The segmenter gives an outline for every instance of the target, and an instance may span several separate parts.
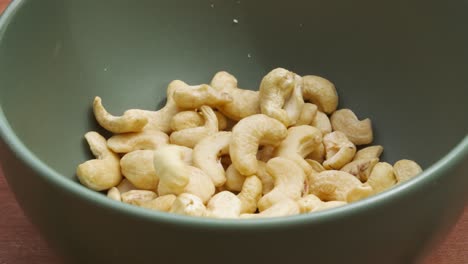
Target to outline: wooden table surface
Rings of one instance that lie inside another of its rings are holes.
[[[60,264],[61,262],[54,253],[41,238],[37,231],[24,216],[22,211],[17,204],[13,195],[9,189],[0,168],[0,264]],[[468,206],[464,214],[445,241],[427,259],[424,264],[468,264]],[[0,14],[7,4],[10,0],[0,0]]]

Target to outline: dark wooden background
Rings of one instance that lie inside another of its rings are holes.
[[[24,216],[8,186],[0,168],[0,264],[60,264],[62,263],[54,253],[41,238],[37,231]],[[428,258],[424,264],[468,264],[468,207],[467,205],[464,215],[444,242]],[[0,0],[0,13],[2,12],[10,0]]]

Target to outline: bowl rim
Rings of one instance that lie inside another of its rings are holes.
[[[114,201],[99,193],[91,190],[57,172],[42,161],[26,147],[14,132],[7,119],[0,104],[0,138],[5,144],[17,157],[22,162],[36,172],[38,177],[42,177],[46,181],[86,202],[92,203],[96,206],[111,209],[123,214],[133,217],[156,223],[176,224],[191,228],[196,227],[208,229],[216,229],[220,228],[227,229],[264,229],[277,228],[281,226],[293,226],[316,223],[345,218],[355,214],[363,213],[374,207],[379,207],[400,196],[414,191],[431,181],[438,175],[450,170],[465,159],[468,155],[468,134],[453,148],[447,154],[427,168],[417,177],[381,193],[345,206],[308,214],[302,214],[293,216],[262,219],[217,219],[185,216],[169,213],[154,211]],[[3,38],[3,34],[16,13],[27,0],[13,0],[0,17],[0,43]]]

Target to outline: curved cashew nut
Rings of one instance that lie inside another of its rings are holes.
[[[291,124],[287,112],[283,108],[287,99],[289,98],[296,84],[295,74],[283,68],[277,68],[268,73],[262,80],[259,88],[260,98],[260,105],[261,113],[273,118],[288,126]]]
[[[335,111],[338,105],[338,95],[335,88],[334,84],[329,81],[328,80],[318,76],[308,75],[310,76],[303,76],[303,96],[306,101],[309,101],[317,105],[320,111],[330,114]]]
[[[383,147],[379,145],[374,145],[376,146],[371,146],[361,149],[358,151],[356,153],[353,159],[353,161],[361,159],[368,159],[379,158],[383,151]]]
[[[241,212],[241,202],[239,198],[234,194],[228,191],[222,191],[213,196],[208,202],[207,206],[207,210],[205,216],[209,217],[218,218],[238,218]]]
[[[280,157],[276,157],[267,162],[267,171],[274,179],[274,188],[268,193],[263,196],[258,202],[258,208],[260,212],[264,211],[275,204],[287,198],[295,200],[299,199],[303,195],[305,179],[306,176],[302,168],[298,166],[295,162],[285,158]]]
[[[233,120],[238,121],[248,116],[254,115],[260,113],[259,92],[245,89],[241,89],[237,87],[238,83],[236,78],[230,74],[224,71],[220,71],[213,78],[210,85],[214,88],[227,93],[231,96],[232,100],[231,102],[228,102],[222,105],[218,105],[217,108],[219,111],[227,117]]]
[[[318,107],[314,104],[309,103],[305,103],[302,108],[300,115],[296,123],[296,125],[311,125],[316,116],[318,109]]]
[[[116,133],[138,132],[142,130],[148,122],[147,117],[135,112],[131,110],[126,111],[122,116],[114,116],[107,112],[107,111],[102,104],[102,100],[100,97],[96,96],[93,102],[93,109],[95,117],[97,121],[102,127],[111,132]]]
[[[308,159],[314,160],[322,164],[325,159],[326,151],[325,152],[325,147],[323,143],[323,141],[315,150],[306,157]]]
[[[312,194],[309,194],[299,199],[297,202],[300,208],[301,213],[307,213],[319,211],[333,208],[345,205],[347,204],[347,202],[341,201],[331,201],[325,202],[321,201],[318,197]]]
[[[226,181],[225,171],[220,161],[220,157],[229,153],[229,145],[231,141],[232,136],[232,132],[218,132],[206,137],[199,142],[195,147],[193,151],[193,161],[194,165],[202,170],[211,178],[213,182],[216,187],[222,186]]]
[[[154,167],[154,161],[153,163],[154,155],[153,150],[138,150],[128,153],[121,158],[120,162],[121,172],[133,185],[139,189],[150,190],[156,190],[159,182],[159,178]]]
[[[165,145],[169,143],[169,136],[163,132],[155,130],[144,131],[132,133],[128,133],[115,135],[111,137],[107,140],[107,145],[110,149],[116,153],[128,153],[137,150],[154,150],[160,146]]]
[[[91,151],[96,158],[96,159],[86,161],[78,166],[76,172],[78,179],[82,184],[91,189],[97,191],[107,190],[118,185],[122,179],[122,176],[120,172],[119,157],[108,148],[106,143],[106,139],[96,132],[92,132],[85,133],[85,138],[89,145]]]
[[[170,142],[173,144],[184,146],[192,148],[200,141],[204,138],[217,132],[218,132],[218,121],[216,116],[213,110],[208,106],[203,105],[200,109],[205,119],[205,125],[200,127],[191,128],[185,129],[171,133],[170,138]]]
[[[258,114],[247,117],[238,122],[234,127],[232,131],[232,139],[230,145],[230,154],[232,162],[238,171],[242,174],[248,176],[255,174],[258,168],[258,162],[256,156],[259,144],[277,146],[287,135],[287,129],[281,122],[262,114]]]
[[[350,141],[348,139],[344,133],[337,131],[324,135],[323,141],[326,149],[326,159],[322,165],[327,169],[340,169],[346,164],[350,162],[353,158],[356,152],[356,148],[354,144]]]
[[[361,159],[355,160],[347,164],[343,167],[342,166],[341,171],[344,171],[349,173],[357,177],[361,182],[366,182],[372,170],[379,160],[378,158],[371,158],[369,159]]]
[[[412,160],[403,159],[398,161],[393,165],[395,177],[399,183],[402,182],[406,181],[416,176],[422,172],[423,171],[421,167],[414,161]]]
[[[347,202],[351,203],[356,201],[361,200],[370,196],[373,194],[374,194],[374,189],[369,185],[365,183],[350,190],[347,195]]]
[[[175,195],[170,194],[168,195],[164,195],[148,201],[141,202],[138,206],[144,208],[158,211],[169,212],[173,204],[176,199]]]
[[[366,183],[372,187],[374,191],[374,194],[376,194],[384,191],[395,185],[397,181],[394,173],[393,166],[385,162],[378,162],[374,167]]]
[[[257,204],[262,195],[262,183],[259,178],[254,175],[252,176],[246,177],[241,192],[236,196],[240,199],[241,205],[241,213],[254,213],[257,209]]]
[[[295,74],[294,79],[294,87],[292,92],[288,99],[285,101],[284,108],[285,112],[286,110],[287,116],[289,121],[288,126],[295,125],[300,117],[304,106],[304,100],[302,94],[302,81],[300,76]]]
[[[170,123],[172,131],[179,131],[184,129],[198,127],[203,125],[205,121],[204,120],[203,116],[200,115],[199,112],[195,111],[182,111],[173,116]]]
[[[332,126],[330,120],[326,114],[318,110],[311,124],[313,126],[317,128],[321,131],[323,135],[325,135],[331,132],[332,132]]]
[[[370,144],[373,140],[373,134],[371,120],[367,118],[361,121],[357,118],[353,111],[346,109],[341,109],[334,112],[330,118],[333,130],[343,132],[353,144],[358,145]]]
[[[240,218],[246,219],[253,218],[261,218],[280,217],[287,216],[296,215],[300,213],[300,209],[298,205],[294,200],[290,199],[285,199],[275,204],[264,211],[261,212],[256,214],[242,214],[241,213]]]
[[[341,201],[347,201],[347,196],[350,191],[362,184],[357,178],[350,174],[346,172],[334,170],[327,170],[313,175],[313,180],[310,181],[309,188],[309,193],[313,194],[320,198],[321,200],[326,201],[330,201],[334,200]]]
[[[184,157],[187,153],[184,147],[172,145],[167,145],[161,147],[154,151],[153,156],[154,167],[156,172],[156,174],[159,178],[159,184],[158,189],[161,188],[161,185],[170,190],[170,193],[162,193],[158,190],[158,192],[160,195],[169,194],[179,194],[184,192],[185,188],[189,182],[190,169],[188,165],[184,162]]]
[[[241,174],[235,169],[234,165],[231,164],[226,170],[225,175],[226,177],[225,188],[230,191],[239,192],[241,191],[245,180],[246,180],[246,176],[245,176]]]
[[[202,200],[197,196],[192,194],[186,193],[182,193],[175,199],[169,212],[184,215],[192,216],[196,216],[200,217],[205,215],[206,213],[206,208]]]
[[[118,188],[114,187],[113,187],[109,189],[107,193],[107,197],[113,200],[118,201],[122,201],[121,196],[121,194]]]
[[[268,172],[266,163],[262,161],[258,161],[258,169],[256,175],[261,181],[262,183],[262,191],[263,195],[267,194],[268,193],[274,188],[274,184],[275,180],[273,178]]]
[[[212,107],[216,107],[227,103],[232,101],[232,97],[227,93],[214,88],[206,84],[190,86],[182,81],[178,81],[178,86],[174,93],[174,100],[179,107],[191,109],[198,108],[204,105]]]
[[[141,203],[149,201],[155,199],[157,196],[157,194],[151,191],[143,190],[132,190],[121,194],[122,203],[123,202],[129,204],[136,205],[140,205]]]

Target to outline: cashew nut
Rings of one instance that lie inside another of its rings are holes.
[[[184,215],[192,216],[196,216],[200,217],[205,215],[206,213],[206,208],[202,200],[197,196],[192,194],[186,193],[182,193],[175,199],[169,212]]]
[[[289,198],[295,200],[299,199],[302,195],[304,188],[305,178],[306,176],[302,168],[295,163],[295,162],[285,158],[277,157],[268,161],[267,166],[267,170],[274,180],[274,188],[268,193],[263,196],[258,202],[258,208],[260,212],[264,211],[273,205],[284,199]]]
[[[199,112],[195,111],[181,111],[175,115],[172,119],[170,124],[173,131],[179,131],[185,129],[198,127],[203,125],[205,121],[203,117]],[[227,120],[225,116],[216,110],[215,112],[218,122],[218,130],[222,130],[226,129],[227,125]]]
[[[314,160],[322,164],[325,159],[326,154],[325,147],[323,143],[323,141],[321,145],[320,143],[319,146],[311,153],[305,158],[309,159]]]
[[[402,182],[406,181],[418,175],[419,174],[423,171],[421,167],[414,161],[412,160],[403,159],[396,162],[393,167],[396,178],[399,183]]]
[[[316,116],[318,109],[316,105],[309,103],[305,103],[302,108],[302,110],[298,119],[296,123],[296,125],[311,125]]]
[[[277,146],[287,135],[287,129],[281,122],[262,114],[257,114],[244,118],[235,125],[232,131],[232,139],[230,145],[230,155],[233,163],[237,170],[242,174],[248,176],[255,174],[258,168],[258,162],[256,156],[259,145],[268,145]]]
[[[331,132],[332,132],[332,126],[330,120],[326,114],[318,110],[311,124],[313,126],[317,128],[321,131],[323,135],[325,135]]]
[[[143,190],[132,190],[121,194],[121,196],[122,202],[134,205],[140,205],[141,203],[149,201],[155,199],[157,196],[157,194],[151,191]]]
[[[174,100],[178,106],[182,108],[186,108],[190,109],[199,108],[204,105],[212,107],[216,107],[227,103],[233,100],[232,99],[231,95],[227,93],[214,88],[206,84],[190,86],[182,81],[177,81],[178,86],[174,93]]]
[[[239,198],[234,194],[228,191],[223,191],[218,193],[211,198],[208,202],[207,206],[207,210],[205,216],[216,218],[238,218],[241,212],[241,202]]]
[[[335,88],[334,84],[329,81],[328,80],[318,76],[309,75],[302,77],[303,83],[303,96],[306,101],[309,101],[317,105],[319,110],[329,114],[333,113],[336,109],[338,105],[338,95]]]
[[[241,205],[241,213],[254,213],[257,209],[257,204],[262,195],[262,183],[257,176],[253,175],[253,176],[246,177],[241,192],[236,196],[240,199]]]
[[[304,160],[309,164],[313,171],[313,172],[318,173],[324,171],[325,171],[325,169],[320,162],[319,162],[315,160],[309,159]]]
[[[346,200],[350,203],[353,202],[366,198],[374,194],[374,190],[371,186],[366,183],[364,184],[362,184],[352,189],[348,192]]]
[[[284,105],[284,110],[286,111],[287,115],[289,121],[288,126],[291,126],[296,124],[301,115],[304,104],[304,100],[302,94],[302,81],[300,76],[295,74],[294,79],[294,87],[289,98],[286,101]]]
[[[361,159],[355,160],[347,164],[343,167],[342,166],[341,171],[344,171],[349,173],[355,176],[362,182],[366,182],[372,170],[379,160],[378,158],[370,158],[368,159]]]
[[[92,153],[97,158],[95,159],[86,161],[78,166],[76,172],[78,179],[82,184],[91,189],[97,191],[107,190],[118,185],[122,179],[122,176],[120,172],[119,157],[108,148],[106,143],[106,139],[96,132],[91,132],[85,133],[85,137]]]
[[[236,78],[230,74],[224,71],[220,71],[213,78],[210,85],[214,88],[227,93],[232,97],[232,101],[226,103],[222,105],[218,105],[217,108],[222,114],[231,119],[237,121],[249,116],[261,113],[260,112],[259,92],[250,90],[237,88],[238,83]]]
[[[125,178],[121,179],[123,180],[115,187],[119,190],[120,193],[124,193],[129,191],[132,190],[136,190],[137,188],[129,181]]]
[[[139,132],[120,134],[110,137],[107,141],[107,145],[110,149],[116,153],[128,153],[137,150],[154,150],[160,146],[165,145],[169,143],[169,136],[163,132],[155,130],[149,130],[145,131]]]
[[[114,116],[107,112],[107,111],[102,104],[102,101],[100,97],[96,96],[93,103],[93,109],[95,117],[97,121],[102,127],[111,132],[115,133],[138,132],[142,130],[148,122],[147,117],[135,112],[131,110],[126,111],[122,116]]]
[[[333,208],[345,205],[348,203],[341,201],[331,201],[325,202],[321,201],[318,197],[312,194],[309,194],[297,200],[300,210],[301,213],[307,213],[319,211]]]
[[[225,186],[227,190],[236,192],[240,192],[242,189],[242,187],[246,178],[247,177],[241,174],[235,169],[234,165],[231,164],[227,169],[225,173],[226,179]]]
[[[225,171],[220,161],[220,157],[229,153],[229,145],[231,141],[232,136],[232,132],[218,132],[206,137],[199,142],[195,147],[193,151],[193,161],[194,165],[202,170],[211,178],[213,182],[216,187],[222,186],[226,181]]]
[[[107,197],[113,200],[120,201],[121,201],[121,194],[118,188],[114,187],[113,187],[109,189],[107,193]]]
[[[161,147],[154,151],[153,156],[154,167],[156,172],[156,174],[159,178],[159,184],[158,189],[163,185],[165,189],[169,189],[171,194],[179,194],[184,192],[185,188],[189,182],[190,168],[184,161],[184,157],[187,153],[184,147],[173,145],[167,145]],[[168,193],[162,193],[158,191],[159,195],[170,194]]]
[[[280,217],[287,216],[296,215],[300,213],[300,209],[299,206],[294,200],[290,199],[286,199],[281,201],[280,201],[267,209],[266,210],[256,214],[242,214],[241,213],[240,218],[246,219],[253,218],[261,218]]]
[[[138,206],[149,209],[158,211],[169,212],[173,204],[176,199],[175,195],[170,194],[168,195],[164,195],[148,201],[141,202]]]
[[[354,144],[348,139],[344,133],[337,131],[324,135],[323,141],[326,149],[326,159],[322,165],[327,169],[333,169],[337,170],[341,168],[352,160],[356,152],[356,148]]]
[[[309,186],[309,193],[313,194],[317,196],[324,201],[330,201],[334,200],[341,201],[347,201],[347,196],[350,191],[362,184],[357,178],[350,174],[346,172],[334,170],[327,170],[313,175],[313,180],[310,181]]]
[[[374,194],[376,194],[384,191],[395,185],[397,181],[394,172],[393,167],[389,164],[385,162],[378,162],[374,167],[366,183],[372,187],[374,191]]]
[[[367,118],[361,121],[357,118],[353,111],[346,109],[341,109],[334,112],[330,118],[333,130],[343,132],[353,144],[358,145],[370,144],[373,140],[373,134],[371,120]]]
[[[366,159],[379,158],[383,151],[383,147],[379,145],[374,145],[376,146],[372,146],[366,147],[357,151],[353,159],[353,161],[361,159]]]
[[[258,161],[258,169],[256,175],[261,181],[262,183],[262,191],[263,195],[267,194],[268,193],[274,188],[274,184],[275,180],[273,178],[268,172],[266,163],[262,161]]]
[[[283,108],[287,99],[289,98],[296,84],[295,74],[283,68],[277,68],[268,73],[262,80],[259,88],[260,98],[260,105],[261,113],[273,118],[288,126],[292,123],[288,116],[288,114]]]
[[[170,142],[173,144],[184,146],[192,148],[200,141],[204,138],[217,132],[218,132],[218,121],[216,116],[213,110],[209,106],[205,106],[205,105],[200,108],[201,112],[205,119],[205,122],[204,126],[192,128],[185,129],[171,133],[170,138]]]
[[[154,159],[153,150],[137,150],[126,154],[121,158],[120,163],[121,171],[125,178],[129,180],[133,185],[139,189],[150,190],[156,190],[159,182],[159,179],[155,169],[153,159]]]

